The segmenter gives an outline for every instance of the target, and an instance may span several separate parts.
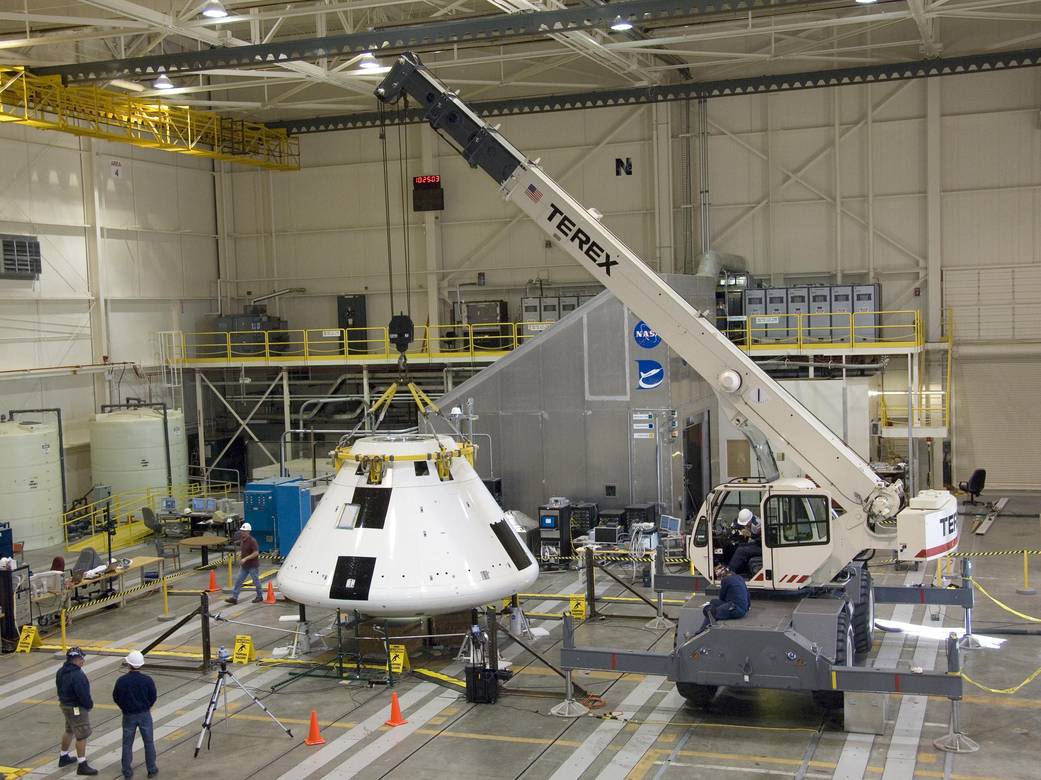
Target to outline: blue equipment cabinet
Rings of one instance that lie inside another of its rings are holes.
[[[277,539],[279,552],[283,556],[288,554],[311,515],[313,508],[312,490],[310,485],[295,480],[295,482],[285,482],[276,486],[274,492]]]
[[[318,497],[311,484],[305,482],[299,477],[275,477],[247,483],[244,495],[244,520],[251,524],[253,536],[257,539],[261,552],[269,552],[276,549],[284,556],[288,553],[312,513],[314,504]]]

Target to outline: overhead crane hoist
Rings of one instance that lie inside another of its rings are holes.
[[[601,214],[578,203],[557,182],[479,116],[411,54],[400,57],[374,93],[383,104],[413,99],[430,125],[474,167],[494,178],[503,197],[524,211],[561,248],[658,333],[666,343],[713,387],[721,410],[751,442],[763,477],[716,486],[701,506],[687,544],[693,571],[711,583],[724,532],[740,508],[748,508],[761,518],[762,557],[749,583],[757,607],[767,591],[781,595],[780,619],[773,628],[738,620],[696,635],[702,617],[699,603],[688,602],[681,612],[675,651],[667,657],[645,653],[626,670],[661,670],[677,681],[681,694],[700,702],[719,685],[809,689],[858,688],[852,681],[836,687],[831,671],[852,663],[855,654],[871,648],[875,594],[866,561],[875,550],[895,550],[900,561],[930,561],[957,550],[959,536],[956,499],[944,490],[925,490],[906,501],[900,487],[884,483],[861,458],[714,326],[712,317],[699,313],[601,223]],[[769,440],[783,441],[808,478],[780,478]],[[612,652],[611,668],[620,670],[618,651],[574,650],[585,669],[605,652]],[[671,577],[677,584],[690,592],[694,578]],[[940,603],[964,603],[939,593]]]

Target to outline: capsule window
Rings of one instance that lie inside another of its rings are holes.
[[[339,514],[336,525],[337,529],[352,529],[356,527],[356,523],[359,513],[360,508],[357,504],[349,503],[344,505]]]

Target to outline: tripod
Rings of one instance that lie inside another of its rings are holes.
[[[202,747],[205,738],[208,750],[212,736],[212,719],[217,707],[221,692],[224,691],[226,697],[226,678],[230,678],[253,702],[258,707],[292,739],[292,732],[274,716],[262,702],[241,683],[226,666],[230,656],[227,650],[221,646],[218,652],[218,658],[220,665],[218,676],[211,695],[193,757],[197,757]],[[228,706],[225,697],[225,708]]]

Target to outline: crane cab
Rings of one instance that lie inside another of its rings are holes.
[[[745,563],[737,573],[744,575],[750,588],[774,590],[795,590],[815,583],[813,574],[833,556],[833,537],[844,530],[836,527],[839,516],[834,511],[830,495],[808,479],[788,478],[769,482],[737,481],[720,485],[712,491],[699,511],[688,544],[688,556],[694,569],[712,581],[714,565],[738,560]],[[758,533],[750,537],[740,537],[736,532],[736,522],[741,509],[749,509],[759,520]],[[736,558],[735,554],[742,545],[750,545]]]

